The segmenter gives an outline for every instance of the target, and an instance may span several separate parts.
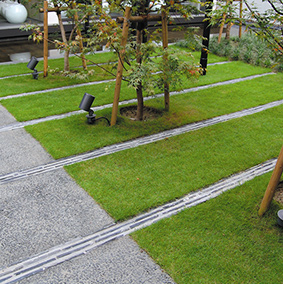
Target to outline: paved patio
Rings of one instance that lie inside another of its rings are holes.
[[[31,176],[20,180],[2,184],[0,190],[0,267],[4,268],[14,263],[21,262],[30,257],[71,240],[89,235],[113,223],[112,218],[94,202],[92,198],[81,188],[74,181],[62,168],[54,171]],[[92,250],[88,253],[43,271],[32,276],[22,273],[23,278],[19,283],[166,283],[173,283],[172,279],[157,265],[151,259],[128,235]],[[45,164],[53,160],[35,139],[30,136],[23,128],[0,133],[0,175]],[[0,105],[0,127],[17,121]],[[13,278],[4,280],[0,283],[13,283]]]

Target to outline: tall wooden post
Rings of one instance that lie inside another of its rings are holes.
[[[273,172],[267,188],[259,210],[258,215],[261,216],[267,211],[273,198],[274,194],[280,180],[283,170],[283,147],[282,147]]]
[[[45,0],[44,3],[44,39],[43,43],[44,47],[43,53],[44,61],[44,66],[43,75],[45,78],[48,74],[48,1]]]
[[[164,50],[168,48],[168,31],[167,18],[167,14],[164,6],[163,5],[161,14],[162,20],[162,36],[163,48]],[[165,106],[165,110],[169,111],[170,100],[169,89],[169,85],[166,81],[164,84],[164,96]],[[167,66],[166,62],[168,61],[168,58],[166,54],[165,54],[163,59],[165,63],[165,66]]]
[[[119,58],[118,62],[116,79],[116,83],[115,87],[113,104],[112,111],[111,122],[111,126],[115,125],[117,120],[118,109],[120,92],[122,80],[123,70],[123,63],[125,51],[125,47],[127,42],[129,26],[130,22],[129,21],[131,11],[131,7],[126,7],[124,19],[123,23],[122,38],[121,44],[122,48]]]

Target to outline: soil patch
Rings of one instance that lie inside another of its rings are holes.
[[[283,204],[283,181],[281,181],[278,185],[274,195],[274,199],[278,202],[282,204]]]
[[[163,112],[157,109],[150,107],[144,106],[143,111],[143,120],[149,120],[158,118],[158,117],[162,116]],[[120,113],[121,115],[131,119],[134,120],[136,119],[137,111],[137,106],[128,106],[120,108]]]

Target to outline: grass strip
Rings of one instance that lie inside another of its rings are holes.
[[[178,127],[182,125],[210,118],[278,100],[283,98],[281,87],[282,74],[276,74],[238,83],[232,85],[215,87],[211,89],[202,90],[197,92],[184,94],[171,97],[171,108],[169,112],[164,112],[162,116],[156,119],[141,122],[133,121],[123,117],[119,116],[116,127],[106,127],[106,123],[102,120],[93,125],[88,125],[84,114],[74,116],[63,119],[41,123],[36,125],[28,126],[26,128],[47,150],[55,159],[85,152],[105,146],[143,136]],[[163,98],[148,101],[146,105],[162,110],[164,106]],[[107,116],[110,120],[111,114],[111,109],[106,109],[97,113],[98,116]],[[269,92],[265,93],[268,88]]]
[[[27,63],[19,63],[15,64],[0,65],[0,77],[15,75],[25,74],[33,72],[27,68]],[[86,55],[86,59],[89,60],[86,65],[92,65],[92,62],[97,63],[105,63],[113,61],[113,62],[117,60],[117,55],[111,52],[101,52],[94,54]],[[52,59],[48,59],[49,70],[58,68],[62,71],[64,64],[64,59],[62,58]],[[75,69],[80,66],[82,66],[82,61],[79,57],[75,56],[71,56],[69,59],[70,67],[71,69]],[[220,57],[213,54],[209,54],[209,63],[213,63],[218,62],[225,61],[229,60],[225,57]],[[200,58],[200,52],[192,52],[193,57],[194,57],[196,62],[198,62]],[[169,46],[175,50],[182,50],[187,52],[191,52],[188,49],[175,46]],[[43,71],[43,61],[39,61],[37,68],[38,72]]]
[[[0,77],[30,73],[32,72],[27,67],[27,63],[16,63],[18,64],[13,64],[1,65],[0,68]],[[108,62],[112,60],[116,60],[117,57],[113,53],[109,52],[102,52],[92,55],[87,55],[86,58],[97,63],[104,63]],[[64,65],[64,59],[62,58],[58,58],[56,59],[48,59],[49,70],[50,69],[54,69],[59,68],[61,71]],[[70,67],[71,69],[82,65],[82,61],[79,57],[75,56],[71,56],[69,59]],[[44,70],[43,69],[43,60],[41,60],[36,67],[36,68],[39,72]],[[91,64],[89,61],[87,64]]]
[[[92,82],[97,81],[115,78],[108,74],[103,71],[98,67],[91,67],[94,71],[94,75],[89,76],[88,80],[82,80],[75,78],[71,78],[59,75],[55,73],[51,74],[44,78],[43,74],[39,74],[39,80],[34,80],[32,76],[17,77],[13,77],[1,80],[2,91],[1,92],[0,97],[4,97],[10,95],[18,94],[50,89],[51,88],[58,88],[58,87],[74,85],[84,83],[88,81]],[[111,69],[111,66],[104,66],[104,68]]]
[[[49,88],[54,88],[67,85],[72,85],[87,82],[97,81],[105,79],[111,79],[115,78],[115,77],[96,66],[92,66],[87,69],[92,69],[95,71],[94,75],[90,75],[87,79],[83,79],[66,77],[59,75],[55,73],[53,74],[49,74],[48,77],[43,78],[43,74],[39,74],[39,79],[35,80],[30,76],[20,77],[16,77],[8,78],[1,80],[2,91],[0,95],[2,97],[10,95],[17,94],[24,92],[30,92],[34,91],[45,90]],[[112,69],[113,65],[104,65],[103,67],[109,70]],[[228,69],[224,71],[229,73]],[[12,67],[16,69],[16,65]],[[98,63],[103,62],[103,59]],[[257,71],[260,72],[267,72],[265,71]],[[181,58],[185,60],[184,56]],[[111,72],[115,74],[115,69],[113,72]],[[218,59],[221,61],[221,58]],[[43,64],[42,62],[39,63]]]
[[[246,169],[277,156],[283,143],[282,132],[283,116],[282,118],[283,105],[257,114],[223,123],[147,145],[106,156],[85,162],[66,167],[69,174],[110,214],[117,220],[123,220],[152,208],[168,202],[195,190],[211,184],[232,174]]]
[[[197,283],[282,283],[283,262],[282,229],[276,223],[276,212],[283,207],[274,202],[271,204],[271,208],[263,218],[257,217],[257,212],[270,178],[270,173],[253,180],[214,199],[192,208],[186,210],[173,217],[161,221],[145,229],[135,232],[132,236],[138,243],[178,284]]]
[[[1,102],[15,117],[18,121],[25,121],[57,114],[78,110],[78,106],[84,93],[87,92],[96,96],[93,106],[108,104],[113,102],[113,97],[115,85],[115,82],[90,86],[78,87],[73,89],[63,90],[59,90],[42,94],[9,99],[1,101]],[[261,68],[248,65],[241,62],[232,62],[228,64],[211,66],[209,68],[209,72],[206,76],[202,76],[196,81],[185,80],[182,86],[184,89],[192,87],[200,86],[242,77],[265,73],[269,71],[268,69]],[[135,90],[126,86],[128,85],[123,81],[121,92],[120,100],[126,100],[136,97]],[[282,78],[281,74],[277,74],[278,78]],[[161,91],[155,91],[158,93]]]

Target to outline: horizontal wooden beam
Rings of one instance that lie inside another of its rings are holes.
[[[55,7],[53,8],[48,8],[47,11],[50,12],[64,11],[70,9],[67,7]],[[42,13],[44,12],[44,8],[39,8],[39,12]]]
[[[129,19],[130,22],[142,22],[146,20],[149,22],[152,21],[161,21],[162,19],[161,15],[142,15],[140,16],[131,16]],[[124,19],[124,17],[117,17],[116,21],[119,23],[123,23]]]

